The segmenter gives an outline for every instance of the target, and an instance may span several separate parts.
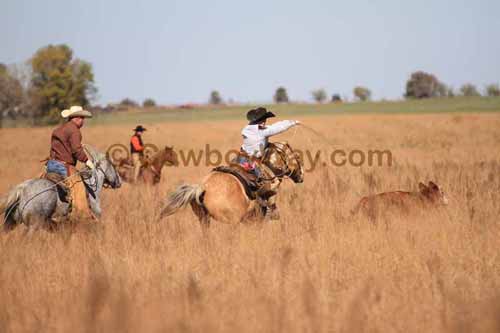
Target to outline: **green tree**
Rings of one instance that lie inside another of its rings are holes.
[[[282,87],[278,87],[275,93],[274,98],[275,103],[288,103],[289,101],[289,99],[286,88]]]
[[[155,107],[156,105],[156,103],[152,98],[148,98],[143,101],[143,107],[146,108]]]
[[[371,96],[371,92],[368,88],[360,86],[358,86],[353,89],[353,93],[357,100],[362,101],[366,101],[370,100]]]
[[[97,90],[94,85],[94,77],[91,65],[84,61],[73,58],[73,51],[66,45],[52,45],[39,49],[31,59],[30,61],[32,73],[30,94],[38,112],[37,116],[41,116],[46,122],[51,123],[59,121],[60,117],[60,111],[73,105],[80,105],[84,107],[88,107]]]
[[[468,83],[466,84],[465,84],[460,88],[460,92],[462,96],[481,96],[475,85]]]
[[[223,102],[222,98],[220,94],[217,90],[213,90],[210,94],[209,103],[213,105],[218,105],[223,104]]]
[[[318,89],[311,92],[312,95],[314,100],[318,103],[323,103],[327,98],[327,94],[325,90],[323,89]]]
[[[486,92],[487,96],[492,97],[496,97],[500,96],[500,88],[498,84],[491,84],[486,86]]]
[[[405,98],[428,98],[440,96],[445,93],[444,85],[432,74],[421,71],[416,72],[412,73],[410,79],[406,82],[406,87]]]

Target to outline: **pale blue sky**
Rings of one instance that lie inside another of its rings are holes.
[[[500,81],[500,0],[441,0],[399,1],[393,0],[367,1],[265,1],[261,0],[247,1],[136,1],[0,0],[0,62],[10,64],[25,61],[39,48],[48,44],[67,43],[77,56],[93,64],[100,103],[115,102],[127,96],[139,101],[149,96],[161,103],[205,102],[213,88],[219,90],[224,98],[244,102],[269,102],[277,86],[284,85],[293,100],[311,101],[310,91],[324,87],[328,92],[351,96],[353,86],[360,84],[371,88],[374,98],[399,98],[403,93],[405,81],[413,70],[424,70],[436,74],[438,78],[456,88],[469,81],[483,89],[485,84]]]

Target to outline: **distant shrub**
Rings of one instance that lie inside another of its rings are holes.
[[[451,97],[455,97],[455,95],[456,95],[454,90],[453,88],[448,86],[446,90],[446,97],[453,98]]]
[[[331,100],[331,102],[342,102],[342,99],[339,94],[333,94]]]
[[[325,90],[323,89],[318,89],[311,92],[313,99],[318,103],[323,103],[327,98],[327,94]]]
[[[500,88],[498,84],[491,84],[486,86],[486,92],[487,96],[492,97],[496,97],[500,96]]]
[[[152,98],[148,98],[143,101],[143,107],[146,108],[155,107],[156,105],[156,103]]]
[[[366,101],[370,100],[371,96],[371,92],[368,88],[360,86],[358,86],[353,89],[353,93],[357,100],[362,101]]]
[[[475,85],[468,83],[466,84],[465,84],[460,88],[460,92],[462,96],[469,96],[467,97],[474,96],[481,96]]]
[[[118,104],[123,107],[138,107],[138,103],[133,100],[129,98],[125,98]]]
[[[274,97],[275,104],[276,103],[288,103],[289,101],[289,99],[286,88],[282,87],[278,87],[276,91]]]
[[[441,82],[439,82],[437,88],[437,96],[440,97],[449,97],[448,95],[449,89],[447,85]]]
[[[442,96],[446,96],[446,86],[439,81],[434,75],[421,71],[416,72],[412,73],[410,78],[406,84],[406,91],[404,96],[407,98],[428,98]]]
[[[222,98],[220,94],[217,90],[215,90],[211,92],[209,100],[209,103],[214,105],[218,105],[223,104],[223,102]]]

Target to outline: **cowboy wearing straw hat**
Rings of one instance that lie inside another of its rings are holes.
[[[147,130],[142,125],[138,125],[134,130],[134,134],[131,138],[130,143],[130,147],[133,165],[134,165],[134,177],[133,179],[134,183],[137,182],[139,176],[142,163],[144,156],[144,145],[142,139],[142,133]]]
[[[258,179],[262,177],[273,178],[273,180],[267,182],[257,193],[263,204],[267,207],[266,211],[266,215],[273,219],[279,219],[279,213],[277,209],[274,196],[268,196],[268,194],[273,192],[278,187],[280,183],[279,179],[275,178],[273,172],[264,164],[260,162],[264,151],[267,147],[269,137],[282,133],[301,123],[295,120],[283,120],[267,126],[266,123],[267,119],[275,117],[275,114],[260,106],[259,108],[250,110],[247,114],[248,125],[244,127],[241,133],[243,138],[243,143],[241,147],[241,152],[237,159],[238,163],[249,172],[254,174]]]
[[[78,172],[75,165],[79,161],[83,163],[90,169],[94,169],[94,164],[87,156],[82,145],[82,136],[80,129],[84,124],[86,118],[91,118],[93,114],[79,106],[72,106],[68,109],[64,109],[61,113],[62,118],[67,119],[65,123],[57,127],[52,133],[51,139],[50,156],[47,162],[46,167],[47,173],[54,173],[58,174],[66,179],[65,183],[71,195],[72,208],[79,210],[84,210],[88,208],[85,189],[82,181],[80,177],[71,177]]]

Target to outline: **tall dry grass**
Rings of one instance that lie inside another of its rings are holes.
[[[214,223],[205,237],[189,209],[163,221],[156,220],[162,198],[181,181],[195,182],[208,172],[209,166],[164,169],[162,183],[155,189],[124,187],[116,191],[105,191],[103,224],[81,224],[67,227],[58,233],[41,232],[28,239],[22,226],[11,233],[0,235],[0,332],[51,331],[59,332],[254,331],[321,332],[401,331],[416,332],[498,332],[500,328],[500,226],[498,219],[500,212],[500,116],[494,114],[462,115],[374,116],[350,116],[301,119],[344,149],[391,149],[396,163],[391,167],[335,168],[323,165],[307,175],[303,185],[284,184],[278,200],[282,216],[279,223],[231,226]],[[395,189],[416,190],[418,181],[435,180],[451,198],[447,208],[403,218],[396,216],[371,224],[361,219],[352,219],[349,212],[362,195]],[[46,155],[50,129],[14,129],[0,131],[1,142],[12,142],[0,147],[0,191],[37,174],[40,160]],[[207,142],[222,150],[232,148],[239,139],[239,128],[244,122],[152,124],[144,139],[160,144],[174,144],[176,150],[202,146]],[[116,127],[84,129],[85,140],[103,149],[112,143],[128,141],[129,127]],[[300,130],[281,136],[295,147],[332,149],[316,138]]]

